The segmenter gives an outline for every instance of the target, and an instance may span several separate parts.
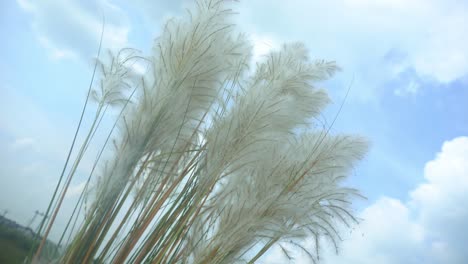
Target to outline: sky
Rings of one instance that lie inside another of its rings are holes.
[[[352,232],[344,236],[337,255],[326,247],[321,257],[323,263],[466,263],[468,252],[463,246],[468,244],[468,119],[468,1],[446,0],[333,0],[327,1],[293,0],[254,0],[237,2],[234,6],[239,13],[234,20],[239,28],[247,33],[253,45],[256,58],[287,42],[300,41],[305,43],[313,58],[337,61],[343,70],[331,80],[323,83],[334,102],[324,113],[326,121],[332,121],[345,97],[348,86],[351,90],[331,131],[360,134],[368,138],[372,145],[367,157],[355,168],[346,183],[361,190],[368,199],[355,202],[356,214],[363,220]],[[183,14],[190,1],[99,0],[93,1],[17,0],[0,3],[0,88],[0,212],[25,225],[29,224],[35,210],[44,211],[57,180],[76,126],[92,72],[92,58],[96,55],[104,13],[106,24],[103,45],[109,49],[134,47],[149,55],[153,41],[167,18]],[[58,223],[62,224],[83,185],[83,177],[91,166],[93,155],[88,155],[78,173],[81,177],[73,182]],[[288,263],[274,247],[261,261],[265,263]],[[295,263],[310,263],[305,254],[298,252]]]

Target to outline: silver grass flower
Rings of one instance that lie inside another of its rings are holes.
[[[351,202],[358,192],[341,184],[356,162],[363,157],[367,149],[367,141],[359,136],[330,134],[330,128],[317,131],[310,126],[330,101],[326,90],[318,88],[318,82],[332,77],[339,69],[334,62],[310,60],[305,46],[300,43],[288,44],[266,56],[249,76],[248,68],[252,49],[245,35],[237,33],[230,19],[233,13],[224,0],[199,0],[187,19],[174,19],[167,22],[160,37],[155,40],[152,55],[144,58],[128,48],[110,57],[110,62],[98,61],[103,78],[92,95],[100,107],[117,105],[123,108],[118,120],[120,134],[114,135],[114,155],[104,163],[93,190],[93,201],[80,228],[60,259],[64,263],[147,263],[253,263],[273,245],[279,245],[289,259],[292,253],[283,246],[288,243],[306,252],[314,262],[319,261],[319,239],[327,236],[337,249],[340,238],[337,225],[350,225],[357,221],[352,214]],[[149,69],[137,82],[131,74],[132,63],[142,59],[148,62]],[[310,237],[315,238],[315,249],[305,248],[301,242]],[[137,90],[131,105],[128,93]]]

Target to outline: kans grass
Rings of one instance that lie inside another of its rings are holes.
[[[121,112],[104,143],[83,191],[59,242],[65,248],[56,262],[63,263],[254,263],[273,246],[278,245],[288,258],[293,258],[287,244],[307,253],[313,263],[320,261],[320,241],[327,237],[336,250],[340,241],[339,226],[358,222],[352,214],[351,201],[359,195],[357,190],[343,186],[342,181],[367,150],[367,141],[359,136],[329,133],[331,126],[317,126],[318,117],[330,101],[326,91],[317,87],[318,83],[333,76],[338,69],[334,62],[309,60],[307,48],[301,43],[287,44],[265,56],[251,69],[252,46],[245,35],[237,32],[232,20],[233,12],[225,0],[199,0],[186,18],[169,20],[155,42],[151,56],[144,57],[132,49],[124,49],[104,61],[98,58],[83,112],[91,98],[98,104],[95,118],[72,164],[69,154],[47,212],[49,219],[41,224],[42,243],[32,251],[29,262],[40,263],[44,258],[43,246],[54,223],[70,183],[108,108],[112,107]],[[138,79],[132,73],[134,63],[145,64],[148,70]],[[112,157],[101,162],[101,153],[112,147]],[[307,238],[315,241],[312,248],[303,245]],[[100,73],[100,81],[93,82],[95,73]],[[75,135],[70,154],[75,146]],[[80,130],[82,116],[76,132]]]

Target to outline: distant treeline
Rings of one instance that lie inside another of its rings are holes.
[[[32,247],[37,246],[40,240],[36,235],[33,230],[18,224],[16,222],[2,216],[0,216],[0,263],[6,263],[10,264],[21,263],[25,260],[29,253]],[[49,241],[47,245],[48,250],[45,252],[49,252],[50,256],[57,255],[57,249],[55,244]]]

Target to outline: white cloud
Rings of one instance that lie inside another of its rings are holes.
[[[0,99],[0,111],[7,114],[0,115],[0,130],[4,136],[7,135],[11,138],[7,146],[11,147],[3,150],[24,151],[41,150],[41,155],[48,155],[58,157],[63,157],[66,153],[66,149],[69,144],[69,138],[72,134],[71,128],[73,127],[73,121],[58,122],[57,117],[48,113],[35,102],[34,102],[30,96],[23,94],[20,90],[5,86],[1,86],[2,96]]]
[[[410,205],[418,209],[419,214],[417,220],[424,225],[431,240],[438,253],[436,257],[441,258],[447,255],[447,260],[443,263],[461,263],[468,258],[468,253],[466,250],[466,244],[468,244],[468,228],[465,226],[468,219],[468,208],[466,205],[468,202],[468,137],[461,137],[444,143],[442,150],[435,159],[427,163],[425,169],[425,177],[427,182],[421,185],[411,193],[411,198]]]
[[[421,254],[425,254],[422,250],[422,245],[424,241],[424,228],[420,223],[412,221],[410,209],[404,204],[401,201],[387,197],[383,197],[362,212],[361,217],[365,220],[354,231],[349,238],[342,242],[342,246],[338,255],[330,251],[325,252],[325,259],[324,263],[338,263],[363,264],[380,263],[384,264],[401,263],[421,263]]]
[[[80,195],[84,189],[86,184],[86,181],[84,181],[77,184],[71,185],[70,185],[65,196],[67,198],[75,197]]]
[[[14,151],[16,151],[26,149],[31,149],[36,152],[40,151],[39,150],[37,146],[37,143],[35,139],[30,137],[20,137],[22,138],[17,138],[14,142],[10,144],[10,149]]]
[[[38,41],[49,53],[53,59],[70,58],[75,58],[80,55],[86,60],[96,55],[102,28],[103,16],[105,17],[105,29],[104,34],[103,47],[113,49],[126,47],[129,29],[128,18],[122,10],[107,0],[91,1],[76,1],[42,0],[38,1],[24,0],[17,0],[18,5],[28,13],[32,14],[32,25],[37,35]]]
[[[466,2],[451,0],[447,1],[433,0],[398,1],[382,0],[378,1],[368,0],[350,0],[308,1],[304,0],[278,1],[257,0],[241,2],[239,23],[247,32],[276,32],[271,35],[283,41],[305,41],[313,56],[326,59],[336,60],[345,69],[344,74],[356,76],[356,86],[361,87],[358,95],[364,99],[373,98],[390,81],[398,78],[403,72],[413,71],[417,78],[444,83],[448,83],[468,75],[468,22],[468,6]],[[396,89],[405,90],[410,94],[419,92],[418,84],[413,80],[408,80],[407,87],[392,87]],[[393,55],[399,55],[398,60],[394,60]]]
[[[410,95],[414,95],[418,93],[421,88],[421,84],[413,80],[412,80],[405,86],[399,87],[394,90],[395,95],[402,96]]]
[[[322,247],[322,264],[329,264],[347,263],[352,264],[370,264],[374,263],[385,264],[401,263],[410,264],[424,263],[433,264],[464,264],[468,258],[466,247],[468,243],[468,229],[465,224],[468,219],[468,187],[468,137],[460,137],[444,143],[441,151],[434,160],[427,162],[424,173],[426,181],[411,191],[409,201],[405,202],[384,196],[362,211],[359,217],[365,219],[349,234],[344,233],[338,256],[336,255],[331,244]],[[279,248],[273,248],[262,260],[264,264],[283,263],[288,263]],[[297,254],[298,258],[293,263],[312,263],[304,254]],[[309,249],[313,249],[313,243],[305,242]]]
[[[468,203],[468,137],[460,137],[444,143],[441,152],[437,154],[436,158],[426,164],[424,174],[426,181],[410,192],[410,199],[407,203],[391,198],[382,198],[363,211],[362,216],[365,220],[359,227],[359,231],[354,233],[351,238],[343,243],[343,249],[339,256],[334,256],[330,254],[324,263],[440,263],[463,264],[468,258],[468,254],[465,247],[468,242],[468,231],[466,224],[468,217],[468,207],[464,206]]]
[[[56,47],[47,37],[43,36],[38,36],[38,40],[41,45],[47,50],[50,57],[55,60],[68,58],[72,59],[76,59],[78,57],[76,53],[74,51],[67,49],[61,49]]]
[[[251,36],[251,40],[253,47],[252,54],[252,58],[253,62],[258,62],[262,57],[266,55],[271,51],[279,48],[280,45],[277,40],[274,39],[274,37],[266,35],[252,34]]]
[[[172,0],[174,1],[158,0],[149,1],[145,0],[135,0],[134,3],[141,11],[145,17],[146,21],[150,23],[159,23],[166,19],[174,16],[175,15],[179,15],[183,8],[187,8],[194,2],[190,0]]]
[[[450,0],[446,1],[434,0],[397,1],[345,0],[318,1],[292,0],[287,2],[279,1],[255,0],[257,1],[243,1],[234,9],[240,11],[237,22],[247,32],[255,32],[252,37],[257,53],[266,48],[258,42],[306,41],[314,57],[335,60],[344,68],[343,80],[345,84],[354,76],[356,86],[360,87],[360,92],[353,94],[361,99],[370,100],[381,93],[390,81],[400,78],[402,73],[410,71],[417,76],[402,81],[392,88],[395,94],[401,96],[418,94],[423,88],[423,84],[419,79],[448,83],[468,75],[468,27],[467,19],[468,5],[460,1]],[[39,40],[53,59],[75,58],[77,54],[87,59],[95,55],[102,24],[101,12],[105,12],[106,20],[105,47],[122,47],[126,45],[130,28],[128,16],[118,5],[125,6],[120,0],[76,1],[42,0],[38,1],[24,0],[17,0],[19,6],[33,15],[33,24]],[[139,10],[147,22],[146,28],[160,28],[163,18],[181,13],[183,6],[189,6],[191,1],[179,0],[174,2],[137,0],[131,5]],[[399,60],[393,59],[394,54],[399,54]]]

